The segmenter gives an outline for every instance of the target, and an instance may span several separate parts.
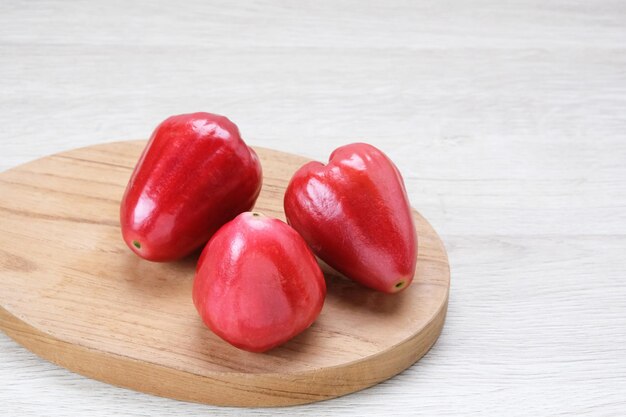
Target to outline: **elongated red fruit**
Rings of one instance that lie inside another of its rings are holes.
[[[123,237],[128,247],[141,257],[153,261],[167,261],[182,258],[206,243],[218,228],[239,214],[252,208],[261,189],[262,173],[257,154],[243,142],[236,125],[225,117],[208,113],[195,113],[173,116],[167,119],[158,126],[152,135],[132,174],[121,203],[120,216]]]
[[[326,292],[326,287],[323,275],[313,254],[301,236],[284,222],[254,213],[242,213],[218,231],[204,249],[199,260],[193,288],[193,301],[201,317],[207,326],[220,337],[238,348],[254,352],[266,351],[287,341],[309,327],[318,316],[322,308]]]
[[[356,143],[337,148],[331,155],[327,165],[317,162],[310,162],[299,169],[290,180],[284,199],[284,208],[289,224],[300,233],[318,256],[332,267],[350,278],[376,290],[391,293],[403,290],[412,282],[417,260],[417,236],[403,180],[397,168],[383,152],[368,144]]]

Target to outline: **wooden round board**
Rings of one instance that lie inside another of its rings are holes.
[[[329,291],[320,317],[310,328],[284,345],[262,354],[240,351],[220,339],[203,325],[192,304],[191,293],[196,257],[172,263],[152,263],[138,258],[123,244],[119,226],[119,201],[145,141],[133,141],[104,144],[65,152],[36,160],[0,174],[0,328],[16,341],[42,357],[78,373],[119,386],[176,399],[222,405],[247,406],[273,406],[308,403],[347,394],[378,383],[409,367],[427,352],[441,332],[447,308],[450,275],[446,252],[440,238],[424,218],[414,212],[419,238],[419,255],[414,283],[401,294],[388,295],[369,290],[343,278],[324,265]],[[264,182],[255,210],[283,219],[282,194],[293,172],[308,160],[303,157],[256,147],[263,166]]]

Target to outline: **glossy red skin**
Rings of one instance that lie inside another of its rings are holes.
[[[356,143],[337,148],[331,155],[327,165],[317,162],[310,162],[296,171],[289,184],[283,202],[288,223],[299,232],[319,257],[342,274],[373,289],[389,293],[401,291],[412,282],[417,260],[417,236],[411,211],[403,180],[397,168],[383,152],[368,144]]]
[[[243,213],[222,227],[213,237],[202,252],[197,268],[193,289],[193,301],[204,323],[217,335],[238,348],[254,352],[266,351],[289,340],[310,326],[318,316],[322,308],[326,292],[324,277],[312,252],[300,235],[285,223],[279,220],[251,213]]]
[[[153,261],[167,261],[179,259],[189,254],[206,243],[218,228],[239,214],[252,208],[261,189],[262,175],[260,163],[255,152],[244,143],[235,124],[225,117],[208,113],[194,113],[174,116],[167,119],[156,128],[134,170],[121,203],[120,218],[123,237],[129,248],[142,258]],[[137,249],[136,242],[142,247]]]

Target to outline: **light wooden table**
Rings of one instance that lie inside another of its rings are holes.
[[[285,1],[228,2],[7,1],[0,4],[0,170],[47,154],[94,143],[147,137],[157,123],[170,114],[202,110],[226,114],[238,124],[249,143],[324,159],[338,145],[357,140],[369,141],[388,153],[404,173],[412,202],[441,234],[448,248],[453,274],[448,320],[439,342],[418,364],[385,383],[359,393],[321,403],[286,409],[223,409],[148,396],[83,378],[42,360],[0,334],[0,416],[221,415],[547,415],[575,414],[623,416],[626,411],[626,5],[623,1],[517,2],[310,1],[301,4]]]

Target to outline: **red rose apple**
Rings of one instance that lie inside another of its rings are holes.
[[[385,154],[373,146],[361,142],[337,148],[331,155],[327,165],[315,161],[306,164],[295,173],[288,186],[284,200],[285,213],[289,224],[300,233],[318,256],[331,266],[348,277],[376,290],[391,293],[403,290],[412,282],[417,260],[417,236],[408,199],[402,178],[397,168]]]
[[[299,234],[283,221],[248,212],[241,214],[221,228],[212,238],[203,251],[199,260],[193,288],[193,301],[204,323],[216,334],[236,347],[253,352],[262,352],[277,346],[292,338],[310,326],[320,313],[326,293],[326,287],[323,275],[312,252]]]

